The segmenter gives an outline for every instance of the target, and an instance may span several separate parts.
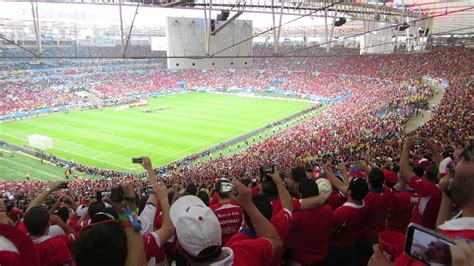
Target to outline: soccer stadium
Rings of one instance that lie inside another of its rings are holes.
[[[378,0],[344,1],[320,0],[30,0],[0,1],[0,266],[178,265],[311,265],[315,266],[474,265],[474,0]]]

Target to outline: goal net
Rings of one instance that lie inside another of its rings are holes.
[[[28,141],[30,146],[35,147],[41,149],[48,149],[53,148],[53,139],[50,137],[42,135],[37,134],[33,134],[28,136]]]

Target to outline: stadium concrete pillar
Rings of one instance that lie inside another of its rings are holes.
[[[274,47],[274,54],[278,54],[278,41],[277,37],[276,20],[275,7],[274,0],[272,0],[271,3],[272,21],[273,31]]]
[[[332,21],[331,31],[328,45],[326,47],[326,52],[329,53],[330,51],[330,49],[333,45],[332,41],[335,28],[335,24],[337,16],[338,10],[336,6],[335,14],[334,17]]]
[[[210,38],[212,30],[211,27],[212,18],[211,20],[212,12],[212,0],[209,0],[209,11],[208,16],[207,31],[205,31],[205,34],[207,34],[207,36],[205,36],[205,40],[207,49],[206,51],[206,55],[210,55]]]
[[[328,23],[328,15],[326,9],[324,10],[325,28],[325,41],[326,45],[329,45],[329,36],[328,32],[329,34]],[[327,52],[329,51],[327,50],[326,50]]]
[[[31,0],[32,15],[33,19],[35,33],[36,41],[37,55],[40,55],[40,57],[42,53],[41,34],[40,29],[40,25],[38,9],[38,4],[36,1],[36,8],[33,2],[33,0]]]
[[[277,43],[278,45],[279,41],[281,32],[282,19],[283,17],[284,1],[280,1],[283,3],[281,3],[280,12],[279,24],[278,24],[279,26],[277,32],[277,38],[276,36]]]
[[[123,25],[122,8],[122,1],[124,0],[119,0],[119,10],[120,28],[120,34],[121,40],[122,54],[125,54],[125,49],[124,36]]]

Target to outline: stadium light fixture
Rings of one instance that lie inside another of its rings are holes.
[[[345,24],[347,20],[343,17],[339,17],[335,19],[334,27],[335,25],[335,27],[339,27]]]
[[[409,27],[408,23],[405,22],[401,25],[397,25],[397,30],[400,31],[404,31],[409,28]]]

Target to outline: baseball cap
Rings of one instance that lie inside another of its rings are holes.
[[[330,181],[328,179],[324,178],[318,178],[316,181],[316,183],[318,187],[320,193],[323,194],[332,191],[332,187]]]
[[[176,236],[181,247],[190,255],[194,257],[198,257],[202,251],[213,246],[220,247],[221,243],[221,226],[216,216],[210,208],[206,206],[202,200],[195,196],[189,195],[180,198],[175,202],[173,204],[170,209],[170,217],[172,222],[176,229]]]

